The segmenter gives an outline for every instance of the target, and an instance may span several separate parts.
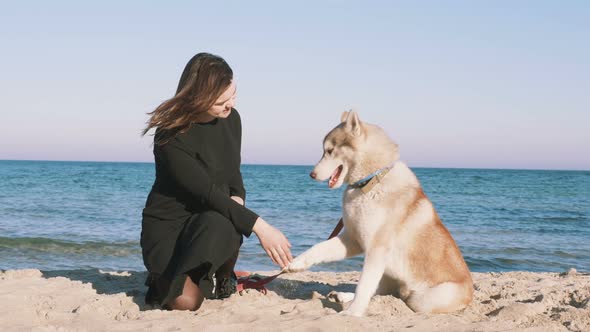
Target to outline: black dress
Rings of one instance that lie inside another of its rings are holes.
[[[239,196],[245,200],[245,192],[240,171],[241,118],[234,108],[227,119],[218,118],[208,123],[195,123],[184,133],[178,134],[164,144],[154,144],[156,178],[143,211],[141,242],[144,263],[149,273],[145,284],[149,287],[145,302],[167,304],[181,294],[188,272],[198,276],[197,284],[207,297],[211,297],[213,292],[212,274],[225,262],[237,253],[242,242],[242,235],[249,237],[258,215],[231,199],[230,196]],[[168,133],[157,129],[155,140]]]

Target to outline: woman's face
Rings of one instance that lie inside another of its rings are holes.
[[[232,109],[235,105],[235,101],[237,90],[236,84],[232,81],[229,86],[218,98],[215,102],[213,106],[207,111],[207,114],[215,118],[227,118],[230,114]]]

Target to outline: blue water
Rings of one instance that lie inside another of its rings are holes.
[[[149,163],[43,162],[39,161],[0,161],[0,269],[33,268],[49,270],[99,268],[144,271],[139,244],[142,209],[154,178],[154,165]],[[572,267],[582,271],[590,271],[590,171],[557,171],[417,168],[415,172],[442,219],[459,245],[472,271],[564,271]],[[244,165],[242,171],[248,193],[247,205],[285,233],[292,244],[295,255],[327,237],[340,217],[342,190],[329,190],[326,184],[313,181],[307,176],[312,167]],[[244,241],[237,268],[247,270],[270,270],[275,268],[259,246],[257,239],[255,235]],[[362,258],[353,258],[346,261],[320,265],[311,270],[342,271],[361,270]]]

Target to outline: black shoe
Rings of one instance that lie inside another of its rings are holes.
[[[232,294],[236,293],[237,289],[237,279],[236,274],[232,272],[230,277],[220,278],[216,278],[216,284],[215,295],[217,299],[222,299],[230,297]]]

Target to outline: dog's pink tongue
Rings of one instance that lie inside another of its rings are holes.
[[[330,177],[328,183],[329,188],[332,188],[338,180],[340,174],[341,168],[339,167],[335,169],[335,170]]]

